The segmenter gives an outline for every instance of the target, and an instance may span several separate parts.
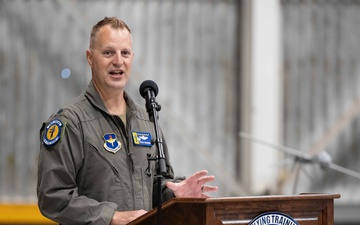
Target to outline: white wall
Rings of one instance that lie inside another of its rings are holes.
[[[257,138],[272,143],[281,143],[282,93],[281,58],[281,53],[280,6],[279,0],[252,0],[252,13],[251,25],[252,29],[251,52],[251,106],[250,123],[252,135]],[[280,153],[276,150],[254,142],[250,146],[250,164],[251,190],[253,194],[263,193],[269,188],[273,189],[276,184],[276,180],[278,176],[278,166]]]

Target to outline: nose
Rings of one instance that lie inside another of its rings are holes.
[[[116,53],[115,55],[114,53],[113,64],[115,67],[121,67],[123,65],[124,61],[122,56],[121,53]]]

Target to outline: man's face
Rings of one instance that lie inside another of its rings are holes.
[[[110,25],[106,25],[99,30],[94,39],[91,49],[86,52],[88,62],[92,70],[92,79],[95,86],[102,95],[118,94],[123,91],[130,77],[131,70],[132,66],[133,56],[131,34],[125,29],[113,29]]]

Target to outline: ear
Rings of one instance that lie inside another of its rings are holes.
[[[90,50],[86,50],[86,56],[88,63],[90,66],[91,68],[93,64],[92,61],[92,52]]]

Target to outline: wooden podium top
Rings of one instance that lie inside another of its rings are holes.
[[[289,195],[280,195],[258,196],[211,198],[174,198],[166,202],[162,206],[162,225],[178,225],[176,224],[196,225],[244,224],[248,224],[252,219],[261,214],[267,212],[279,212],[288,215],[301,225],[333,225],[334,217],[334,209],[333,205],[334,199],[340,198],[340,194],[314,194]],[[132,225],[152,224],[157,225],[157,209],[153,209],[146,214],[130,223]]]

